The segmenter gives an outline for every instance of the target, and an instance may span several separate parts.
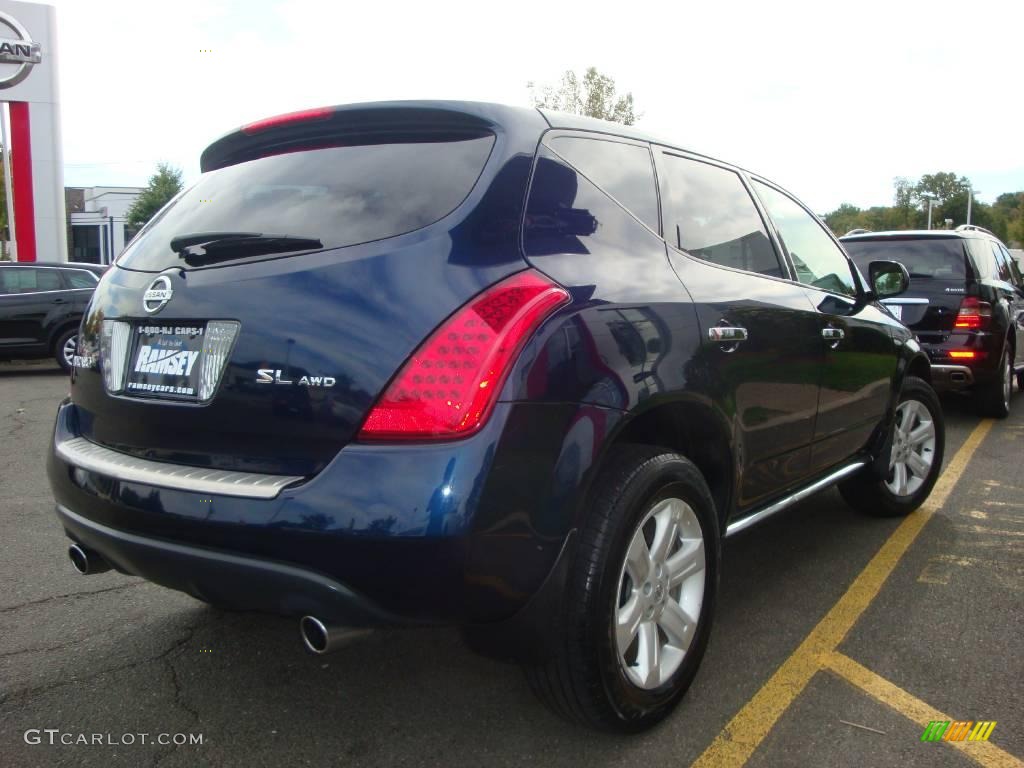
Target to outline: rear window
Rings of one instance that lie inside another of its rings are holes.
[[[0,270],[0,292],[7,294],[42,292],[60,290],[62,287],[58,270],[54,269],[40,269],[20,267]]]
[[[867,275],[870,262],[878,260],[896,261],[904,265],[912,278],[926,278],[964,281],[966,277],[966,259],[962,240],[958,238],[923,238],[921,239],[853,240],[843,241],[844,247],[863,274]]]
[[[490,134],[446,140],[388,141],[312,149],[268,156],[207,172],[198,182],[166,207],[137,237],[117,262],[126,268],[156,271],[181,262],[169,245],[173,237],[191,233],[227,231],[299,236],[319,239],[325,248],[342,247],[396,236],[433,224],[456,208],[468,195],[483,170],[495,139]]]

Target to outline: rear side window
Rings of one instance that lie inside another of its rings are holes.
[[[98,282],[98,278],[92,273],[84,270],[65,270],[64,275],[70,287],[74,289],[90,288],[94,288]]]
[[[733,171],[703,162],[666,154],[665,159],[667,200],[665,206],[665,237],[670,243],[698,258],[721,265],[777,277],[783,276],[779,260],[754,203],[739,175]]]
[[[779,235],[792,260],[799,281],[808,285],[833,292],[852,296],[856,294],[851,266],[844,252],[826,232],[823,225],[792,198],[778,190],[755,180],[754,184],[758,194],[775,224]]]
[[[173,237],[191,233],[228,231],[291,235],[319,239],[326,248],[347,246],[392,237],[419,229],[443,218],[465,200],[485,166],[495,139],[491,133],[440,140],[432,135],[428,140],[367,139],[364,143],[296,151],[259,158],[205,173],[196,184],[165,208],[155,221],[141,232],[117,262],[123,267],[144,270],[159,270],[180,262],[168,244]]]
[[[548,145],[568,162],[630,211],[653,230],[658,231],[657,196],[652,161],[647,147],[606,140],[577,137],[561,136],[551,140]]]
[[[20,268],[0,270],[0,285],[2,285],[2,292],[10,294],[60,290],[62,287],[58,270],[52,269]]]
[[[1009,255],[1003,252],[999,245],[994,242],[988,243],[992,249],[996,264],[999,279],[1009,283],[1014,283],[1014,276],[1011,269]]]
[[[878,260],[889,260],[899,262],[906,267],[912,279],[919,278],[964,281],[967,276],[966,258],[961,240],[957,238],[937,238],[903,239],[894,238],[882,240],[853,240],[843,241],[843,245],[863,275],[867,275],[870,262]]]

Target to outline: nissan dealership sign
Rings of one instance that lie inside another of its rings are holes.
[[[33,65],[41,63],[42,58],[40,43],[32,40],[27,30],[12,16],[6,13],[0,12],[0,61],[0,89],[10,88],[23,81],[31,72]]]

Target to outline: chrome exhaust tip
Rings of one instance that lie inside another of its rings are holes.
[[[306,649],[315,654],[320,655],[333,652],[355,640],[370,634],[373,630],[362,628],[356,628],[330,625],[315,617],[307,615],[300,620],[300,634]]]
[[[77,544],[71,544],[68,549],[68,556],[73,566],[78,573],[82,575],[92,575],[108,571],[112,568],[100,555]]]

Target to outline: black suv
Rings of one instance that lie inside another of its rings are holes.
[[[459,102],[404,102],[312,110],[250,124],[216,141],[202,154],[203,177],[148,223],[102,281],[82,326],[81,363],[57,415],[49,475],[75,568],[86,574],[115,567],[224,607],[294,615],[308,649],[326,653],[369,626],[459,624],[473,648],[524,663],[539,695],[565,716],[601,728],[636,731],[664,718],[692,681],[709,638],[719,576],[721,540],[834,483],[859,510],[878,515],[905,515],[927,498],[943,460],[943,421],[920,344],[877,300],[906,288],[906,270],[895,262],[872,262],[867,282],[826,228],[794,197],[764,178],[613,124],[538,110]]]
[[[990,232],[977,226],[963,225],[954,230],[859,232],[840,239],[856,264],[865,269],[873,260],[886,259],[901,262],[909,271],[911,288],[903,295],[883,301],[891,312],[913,331],[931,360],[933,383],[937,390],[969,390],[982,414],[1002,418],[1009,414],[1014,375],[1024,390],[1024,279],[1017,264],[1003,243]]]
[[[75,357],[79,324],[93,292],[106,267],[93,264],[28,262],[22,263],[0,263],[0,360],[46,358],[52,356],[65,371],[70,371]]]

